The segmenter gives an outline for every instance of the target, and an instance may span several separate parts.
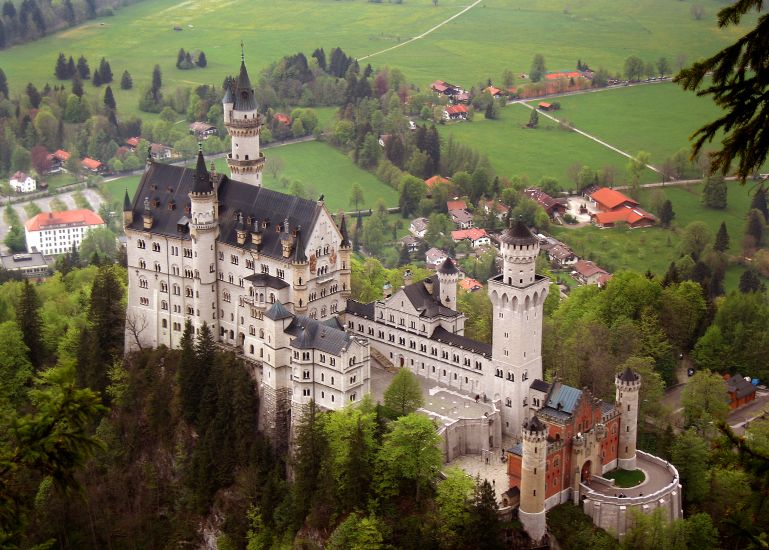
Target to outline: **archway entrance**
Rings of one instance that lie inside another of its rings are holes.
[[[581,479],[583,483],[588,483],[591,478],[591,461],[587,460],[584,464],[581,471]]]
[[[399,357],[399,365],[401,368],[404,367],[405,361],[404,357],[402,355],[400,356]]]

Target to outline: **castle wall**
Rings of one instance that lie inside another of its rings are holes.
[[[458,457],[467,454],[480,454],[484,450],[488,450],[490,438],[496,443],[502,440],[500,416],[497,410],[487,417],[475,418],[461,418],[442,428],[439,432],[443,439],[442,448],[444,463],[448,463]]]

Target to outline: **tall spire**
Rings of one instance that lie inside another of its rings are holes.
[[[126,212],[130,211],[132,209],[131,205],[131,201],[127,191],[127,187],[126,186],[125,191],[123,206],[123,211]]]
[[[236,84],[234,97],[235,101],[235,110],[244,111],[256,110],[257,106],[250,80],[245,63],[244,47],[241,41],[241,61],[240,72]]]
[[[340,245],[342,247],[350,247],[351,245],[347,229],[346,222],[346,216],[342,215],[340,227],[340,231],[342,239]]]
[[[213,189],[202,151],[202,144],[199,143],[199,148],[193,186],[192,189],[192,193],[210,193]]]

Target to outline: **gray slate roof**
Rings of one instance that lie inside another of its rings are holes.
[[[545,381],[538,379],[536,379],[531,383],[530,388],[542,392],[548,392],[550,385]]]
[[[270,308],[265,314],[265,316],[273,320],[279,320],[287,318],[293,317],[293,314],[287,310],[278,299]]]
[[[403,290],[414,308],[420,311],[420,317],[433,318],[438,316],[455,317],[459,315],[459,313],[442,305],[438,297],[440,296],[440,283],[437,274],[427,279],[405,286]],[[433,285],[433,294],[430,294],[425,286],[425,280],[431,280]]]
[[[484,355],[486,357],[490,358],[492,353],[492,348],[491,344],[486,344],[458,334],[452,333],[440,326],[438,326],[430,337],[430,339],[444,343],[467,350]]]
[[[258,273],[245,277],[245,280],[251,282],[253,286],[260,287],[267,287],[280,290],[289,286],[287,282],[277,277],[268,274]]]
[[[344,331],[305,316],[296,316],[284,332],[295,337],[291,342],[292,347],[299,349],[314,349],[338,356],[347,349],[352,341],[352,336]]]
[[[353,314],[367,319],[374,320],[375,314],[375,306],[374,302],[366,304],[358,302],[348,298],[346,306],[346,313]]]

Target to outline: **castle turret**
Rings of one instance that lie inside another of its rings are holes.
[[[131,202],[126,188],[124,197],[123,208],[123,221],[124,227],[131,225],[133,222],[133,211]]]
[[[459,272],[454,263],[451,259],[447,257],[443,264],[438,268],[437,273],[440,290],[440,301],[445,307],[456,310],[457,281]]]
[[[639,392],[641,385],[641,377],[627,367],[623,372],[618,374],[615,380],[616,390],[616,404],[621,413],[620,420],[620,428],[618,448],[618,468],[628,470],[636,470],[636,447],[639,399]]]
[[[546,529],[545,499],[546,485],[547,428],[535,414],[529,421],[524,423],[521,430],[522,438],[522,455],[521,476],[519,518],[526,532],[535,542],[543,539]]]
[[[227,87],[223,101],[224,123],[231,137],[231,151],[228,155],[227,160],[233,179],[261,187],[262,171],[266,160],[260,150],[260,124],[256,99],[245,64],[243,51],[242,50],[240,72],[234,84]]]
[[[505,406],[501,407],[504,424],[503,431],[509,434],[517,433],[523,419],[527,416],[529,387],[532,381],[542,377],[541,339],[543,306],[549,287],[549,279],[535,274],[535,266],[539,248],[538,240],[521,221],[516,221],[499,237],[503,268],[501,274],[489,279],[488,291],[493,307],[492,359],[495,376],[484,377],[482,390],[496,402],[501,401]]]
[[[309,267],[309,262],[306,254],[304,241],[301,226],[297,226],[296,232],[293,257],[292,262],[294,276],[293,287],[293,292],[294,312],[298,314],[306,314],[308,301],[308,289],[307,282],[310,276]]]
[[[339,274],[339,278],[341,289],[341,295],[344,300],[348,299],[351,295],[351,270],[350,259],[352,251],[352,244],[349,238],[346,221],[346,217],[342,215],[340,227],[341,239],[339,250],[340,269]]]

